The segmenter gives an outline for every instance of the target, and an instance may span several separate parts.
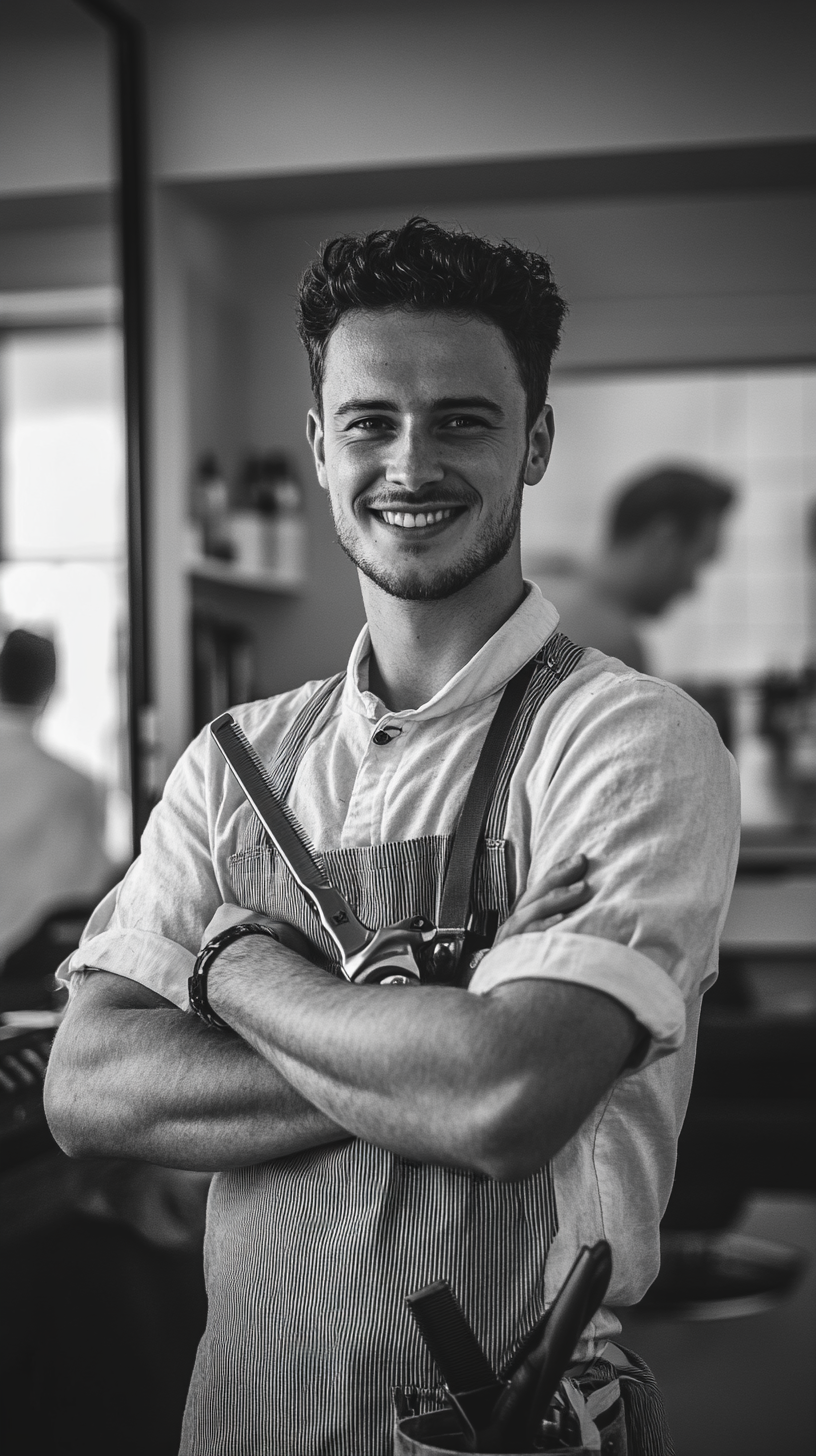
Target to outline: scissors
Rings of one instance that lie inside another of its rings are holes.
[[[364,925],[324,873],[291,809],[276,796],[272,780],[253,746],[231,714],[225,713],[211,724],[211,734],[245,796],[282,859],[318,915],[338,951],[342,973],[349,981],[359,984],[420,985],[438,929],[425,916],[417,915],[377,930]]]

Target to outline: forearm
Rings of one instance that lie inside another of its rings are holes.
[[[218,958],[210,979],[210,1000],[215,1010],[267,1059],[305,1099],[357,1136],[409,1158],[469,1167],[487,1167],[493,1154],[490,1137],[501,1118],[502,1103],[517,1104],[523,1096],[519,1069],[506,1050],[513,1028],[501,1029],[502,1007],[498,998],[490,1004],[457,988],[354,987],[310,966],[289,950],[255,940],[241,942]]]
[[[281,1073],[237,1036],[210,1030],[192,1017],[171,1007],[150,1009],[107,1009],[96,1013],[91,1033],[69,1013],[54,1046],[46,1082],[46,1109],[56,1139],[71,1155],[128,1157],[179,1168],[213,1171],[265,1161],[348,1136],[346,1132],[309,1103]]]
[[[230,1012],[241,1031],[303,1097],[357,1136],[408,1158],[466,1166],[478,1163],[482,1101],[491,1074],[471,1051],[478,1041],[480,1002],[454,990],[350,987],[335,983],[318,990],[312,983],[303,1000],[295,986],[287,986],[286,1011],[278,1003],[269,1017],[263,989],[255,986],[255,997],[245,987]],[[451,1011],[463,1012],[452,1026]]]
[[[634,1046],[638,1028],[630,1012],[606,995],[581,986],[538,980],[517,981],[481,997],[453,987],[352,986],[318,969],[287,948],[255,937],[230,946],[216,961],[210,976],[211,1006],[313,1105],[354,1135],[409,1158],[464,1167],[499,1177],[524,1177],[545,1163],[564,1146],[617,1076]]]

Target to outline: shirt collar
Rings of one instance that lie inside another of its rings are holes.
[[[440,717],[490,697],[499,691],[539,649],[557,627],[558,612],[533,583],[525,582],[526,596],[516,612],[448,682],[433,698],[418,708],[390,713],[376,695],[368,691],[368,668],[371,646],[369,628],[364,627],[353,648],[347,670],[343,693],[343,706],[376,722],[386,714],[390,720],[405,722]]]

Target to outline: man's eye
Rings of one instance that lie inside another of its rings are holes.
[[[370,416],[351,420],[347,426],[347,430],[352,431],[359,431],[362,433],[373,433],[392,428],[391,423],[386,417]]]
[[[489,428],[489,422],[481,418],[470,415],[456,415],[445,419],[442,423],[442,427],[456,430],[471,429],[480,429]]]

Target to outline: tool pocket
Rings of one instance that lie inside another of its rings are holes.
[[[430,1413],[404,1417],[396,1422],[394,1444],[394,1456],[442,1456],[442,1453],[469,1451],[454,1411],[447,1409],[440,1409]],[[561,1456],[627,1456],[628,1450],[623,1406],[620,1398],[599,1423],[601,1427],[601,1448],[582,1446],[538,1446],[533,1450],[542,1451],[551,1450]],[[520,1452],[512,1456],[530,1456]]]

